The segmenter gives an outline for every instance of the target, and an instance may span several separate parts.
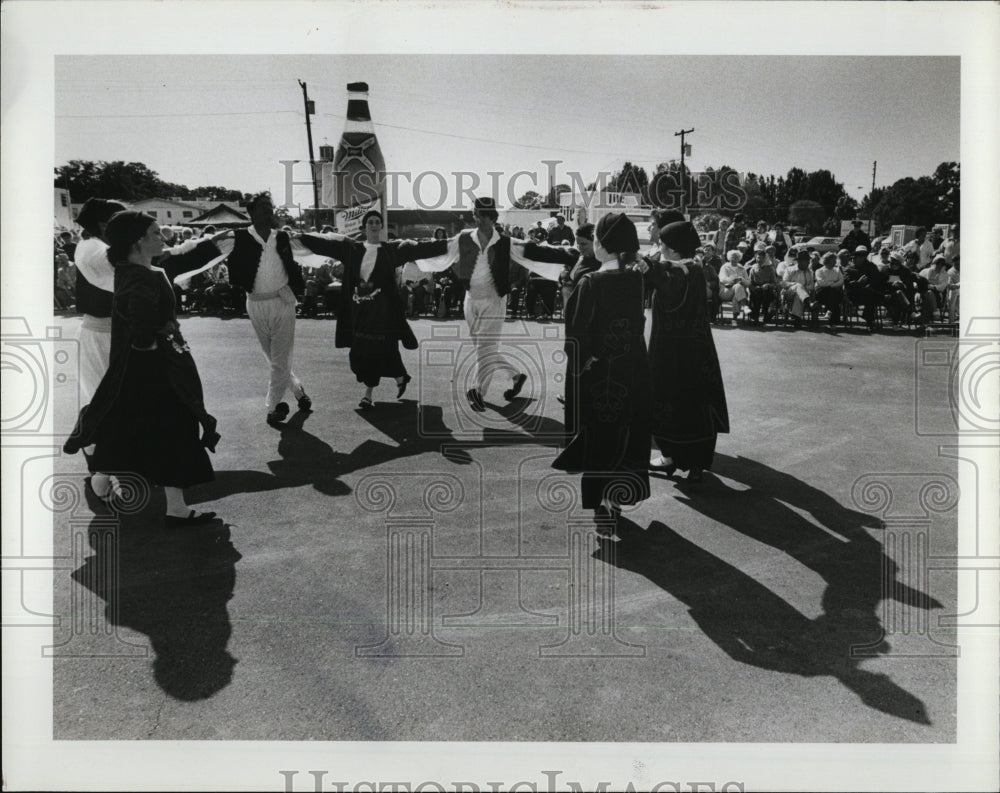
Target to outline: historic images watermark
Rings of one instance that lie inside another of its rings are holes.
[[[745,783],[740,781],[660,781],[650,785],[644,781],[637,787],[631,780],[624,782],[583,782],[558,779],[566,772],[555,770],[541,770],[540,775],[546,778],[541,783],[527,779],[510,783],[499,781],[476,782],[468,781],[454,781],[446,782],[429,780],[415,783],[399,781],[359,781],[353,783],[326,779],[333,772],[326,770],[279,770],[286,793],[309,790],[319,793],[330,791],[337,793],[420,793],[536,793],[554,793],[558,790],[568,789],[574,793],[618,791],[634,793],[639,790],[655,793],[745,793]]]
[[[542,169],[510,172],[486,171],[487,180],[473,171],[386,171],[382,173],[337,171],[330,172],[331,190],[323,193],[354,196],[360,204],[385,196],[387,210],[412,209],[469,211],[477,196],[485,194],[494,197],[498,209],[515,208],[520,196],[530,191],[547,195],[556,184],[566,184],[574,196],[592,195],[588,210],[613,209],[621,205],[610,195],[626,191],[608,189],[613,174],[607,170],[585,176],[577,171],[566,171],[563,179],[557,179],[556,167],[562,165],[562,160],[541,160]],[[653,174],[646,189],[650,205],[665,209],[734,212],[746,206],[748,198],[741,175],[733,170],[693,172],[685,169],[684,175],[674,169]],[[314,185],[312,179],[296,179],[295,166],[302,163],[296,160],[280,160],[284,173],[284,197],[279,206],[295,208],[294,187]],[[318,209],[333,209],[321,200]]]

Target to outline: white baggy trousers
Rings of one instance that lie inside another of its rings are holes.
[[[265,295],[248,293],[247,311],[262,349],[270,365],[269,385],[266,400],[266,409],[268,413],[272,412],[290,387],[296,399],[304,394],[302,383],[291,369],[296,319],[295,297],[287,285],[277,292]]]

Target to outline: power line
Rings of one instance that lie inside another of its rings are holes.
[[[211,113],[173,113],[151,114],[117,114],[113,115],[99,114],[75,115],[62,115],[56,114],[55,118],[75,119],[96,118],[106,119],[129,118],[161,118],[184,117],[206,117],[259,115],[292,113],[298,115],[298,111],[286,110],[266,110],[262,111],[229,112]]]

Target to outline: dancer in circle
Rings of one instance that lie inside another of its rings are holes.
[[[289,236],[286,231],[277,231],[272,198],[264,191],[254,196],[247,205],[253,225],[235,232],[233,248],[227,259],[231,283],[245,290],[247,298],[246,309],[259,342],[270,366],[269,386],[266,398],[266,422],[272,426],[279,426],[291,411],[283,398],[289,389],[295,397],[300,411],[310,411],[313,405],[302,384],[291,368],[296,320],[296,298],[304,293],[305,287],[300,265],[293,258]]]
[[[499,216],[494,199],[487,197],[477,197],[474,202],[473,217],[477,227],[465,230],[448,240],[446,252],[432,256],[422,255],[420,265],[424,270],[441,271],[452,265],[457,280],[465,287],[464,312],[476,354],[475,385],[465,392],[472,411],[485,412],[485,399],[494,374],[498,371],[505,371],[511,376],[511,385],[503,394],[507,401],[513,400],[522,390],[528,375],[519,371],[500,350],[500,342],[507,311],[507,297],[522,268],[514,261],[517,255],[511,246],[512,238],[499,232],[495,226]]]
[[[110,363],[112,311],[114,289],[114,270],[107,257],[106,225],[113,215],[127,208],[121,203],[99,198],[90,198],[83,204],[76,221],[83,228],[85,237],[76,247],[73,260],[77,270],[75,289],[77,309],[83,314],[79,338],[80,364],[80,404],[85,405],[90,403]],[[94,469],[92,462],[93,446],[83,450],[91,472],[91,487],[100,498],[108,498],[115,484],[111,477]]]
[[[640,265],[654,290],[649,358],[652,387],[653,435],[662,454],[650,463],[651,468],[673,474],[676,469],[688,471],[687,482],[700,483],[703,470],[711,468],[718,433],[729,433],[729,419],[721,371],[711,332],[705,274],[693,258],[701,240],[691,222],[673,222],[660,230],[660,262],[652,266],[645,262]]]
[[[581,475],[581,503],[584,508],[593,510],[600,534],[612,534],[622,505],[635,504],[649,497],[648,459],[650,440],[650,377],[644,337],[643,278],[635,268],[639,243],[635,225],[623,214],[607,214],[597,223],[593,254],[602,263],[599,270],[583,274],[572,296],[566,319],[567,374],[565,407],[567,432],[571,435],[565,448],[552,464],[554,468]]]
[[[417,349],[417,341],[406,319],[406,308],[396,287],[396,270],[408,262],[445,253],[449,244],[446,240],[419,242],[407,240],[379,241],[384,221],[380,212],[371,210],[361,219],[366,241],[358,242],[339,234],[316,235],[304,234],[299,239],[306,248],[314,253],[340,260],[344,266],[343,286],[335,336],[336,347],[350,347],[349,359],[351,370],[366,388],[358,407],[364,410],[374,408],[373,392],[383,376],[393,378],[397,385],[397,399],[402,397],[411,379],[402,361],[399,344],[408,349]]]
[[[94,443],[93,461],[98,470],[133,472],[166,490],[166,525],[192,525],[214,520],[215,512],[198,513],[185,504],[183,489],[215,478],[206,448],[213,451],[219,439],[214,418],[205,409],[198,370],[178,325],[171,277],[197,269],[220,255],[219,249],[211,239],[187,247],[183,253],[163,257],[164,243],[153,217],[137,211],[122,211],[111,217],[106,226],[107,256],[115,271],[109,366],[89,406],[82,411],[75,429],[63,448],[69,454]]]

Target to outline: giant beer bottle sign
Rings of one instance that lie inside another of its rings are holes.
[[[340,233],[350,234],[360,229],[361,217],[372,208],[385,214],[385,162],[376,136],[369,109],[367,83],[358,82],[347,84],[348,97],[347,118],[332,164],[324,163],[322,178],[322,199],[325,206],[335,209],[337,229]],[[382,235],[386,239],[387,229],[384,225]]]

